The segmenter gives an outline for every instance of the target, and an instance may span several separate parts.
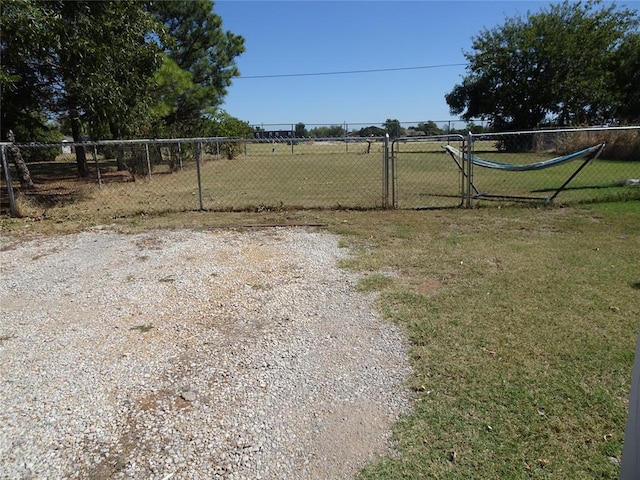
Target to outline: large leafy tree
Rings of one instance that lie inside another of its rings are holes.
[[[3,114],[3,128],[24,127],[25,121],[59,115],[64,116],[70,125],[74,141],[79,142],[87,131],[87,126],[105,125],[117,138],[142,116],[146,109],[147,92],[153,75],[161,62],[161,52],[155,38],[162,38],[162,28],[146,11],[142,2],[131,1],[109,2],[80,1],[68,2],[58,0],[52,1],[17,0],[3,1],[2,72],[2,103],[6,110]],[[79,176],[88,176],[85,150],[79,146],[76,150]]]
[[[55,1],[49,3],[57,20],[54,24],[59,44],[56,52],[60,78],[64,88],[59,100],[58,110],[66,112],[70,121],[74,141],[80,141],[83,133],[82,123],[102,123],[108,125],[112,135],[118,138],[146,111],[146,95],[150,80],[160,64],[161,59],[160,50],[151,37],[161,33],[150,15],[144,10],[142,2],[127,1],[117,2],[101,2],[85,1],[65,2]],[[83,148],[78,148],[77,153],[78,167],[80,176],[87,176],[88,172]]]
[[[55,37],[48,27],[51,17],[50,12],[41,4],[31,1],[16,1],[0,0],[0,92],[1,96],[0,109],[0,123],[1,139],[6,140],[10,129],[18,135],[17,141],[25,141],[21,134],[28,134],[32,131],[41,129],[45,126],[47,110],[54,88],[54,83],[50,79],[55,78],[51,50]]]
[[[165,79],[180,83],[180,91],[172,94],[177,93],[173,107],[163,118],[164,124],[170,127],[172,132],[189,133],[198,126],[201,118],[204,114],[213,114],[221,104],[233,77],[240,75],[235,60],[244,50],[244,37],[223,30],[221,18],[213,12],[214,3],[210,0],[196,0],[187,2],[177,1],[152,2],[148,8],[154,18],[166,28],[168,35],[161,43],[164,51],[174,65],[184,72],[188,72],[190,84],[184,84],[185,78],[165,70]]]
[[[442,134],[442,129],[433,121],[429,121],[425,122],[421,122],[417,125],[416,129],[421,131],[428,135],[438,135]]]
[[[305,124],[301,122],[300,122],[295,125],[295,135],[297,138],[301,138],[308,137],[309,133],[307,129]]]
[[[534,14],[507,19],[502,26],[483,30],[472,41],[472,52],[465,52],[468,63],[466,77],[445,97],[452,114],[460,114],[464,120],[487,119],[496,128],[519,129],[533,128],[550,119],[560,125],[589,124],[621,119],[620,105],[626,104],[625,95],[634,95],[640,86],[616,88],[616,79],[623,84],[627,74],[617,73],[626,57],[618,52],[622,45],[637,53],[637,46],[626,39],[638,28],[637,12],[624,8],[618,8],[614,3],[603,5],[600,1],[570,2],[566,0]],[[633,63],[625,63],[627,70],[633,70]]]
[[[52,68],[49,59],[49,46],[52,39],[51,32],[46,28],[49,17],[46,12],[33,2],[13,2],[1,0],[0,8],[0,139],[11,141],[24,141],[30,137],[31,132],[39,132],[41,140],[51,140],[50,135],[56,135],[46,121],[47,113],[43,106],[48,104],[53,89],[45,79],[51,76]],[[34,187],[29,170],[19,149],[10,146],[8,152],[19,173],[21,186],[26,189]]]
[[[155,2],[127,0],[122,1],[0,0],[2,34],[0,38],[0,88],[2,95],[2,136],[11,128],[32,136],[19,141],[42,140],[34,136],[47,120],[56,117],[70,128],[75,141],[80,141],[86,133],[120,138],[152,133],[165,135],[166,129],[150,129],[154,119],[162,119],[161,125],[199,127],[201,118],[207,113],[211,114],[221,104],[232,77],[238,75],[234,60],[244,49],[242,38],[222,30],[221,19],[213,13],[213,2],[208,0]],[[76,148],[79,175],[88,176],[86,156],[83,148]],[[189,133],[189,129],[183,128],[179,133]]]
[[[640,33],[637,32],[626,36],[615,53],[612,60],[612,70],[615,74],[611,88],[618,93],[617,115],[620,120],[625,123],[633,123],[640,122]]]

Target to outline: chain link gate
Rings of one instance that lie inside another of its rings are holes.
[[[466,158],[452,159],[445,149],[446,145],[454,146],[457,150],[466,151],[466,139],[461,135],[441,135],[425,137],[404,137],[393,140],[390,153],[390,171],[392,204],[394,208],[407,209],[431,209],[460,207],[464,204],[469,184],[464,173],[468,170]]]

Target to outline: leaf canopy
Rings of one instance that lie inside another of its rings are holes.
[[[550,120],[559,125],[570,125],[603,123],[628,118],[621,110],[621,106],[640,89],[637,75],[630,75],[635,85],[620,85],[636,65],[638,49],[630,39],[637,37],[638,17],[636,12],[610,4],[603,6],[600,1],[572,2],[566,1],[535,13],[528,13],[526,17],[507,18],[503,25],[490,29],[485,29],[472,39],[472,52],[464,52],[469,63],[465,77],[445,97],[452,114],[461,115],[464,120],[479,119],[488,120],[497,128],[523,129],[532,128]],[[636,56],[630,62],[621,51],[623,46]]]

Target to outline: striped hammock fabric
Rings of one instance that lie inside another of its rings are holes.
[[[515,164],[497,162],[485,159],[472,155],[472,163],[481,167],[504,170],[511,171],[526,171],[539,170],[556,166],[569,162],[587,155],[594,154],[593,159],[598,158],[606,143],[602,143],[597,145],[562,156],[547,160],[534,163],[521,165]],[[462,158],[463,153],[449,145],[443,147],[455,158]]]

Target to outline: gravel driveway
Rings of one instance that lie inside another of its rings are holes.
[[[389,449],[389,425],[410,407],[406,379],[410,373],[403,336],[394,325],[381,321],[374,307],[375,296],[354,291],[357,277],[337,268],[336,263],[349,252],[338,248],[338,237],[303,229],[276,228],[249,232],[166,230],[127,235],[100,230],[19,242],[8,236],[0,236],[0,478],[237,479],[351,479],[364,464]]]

